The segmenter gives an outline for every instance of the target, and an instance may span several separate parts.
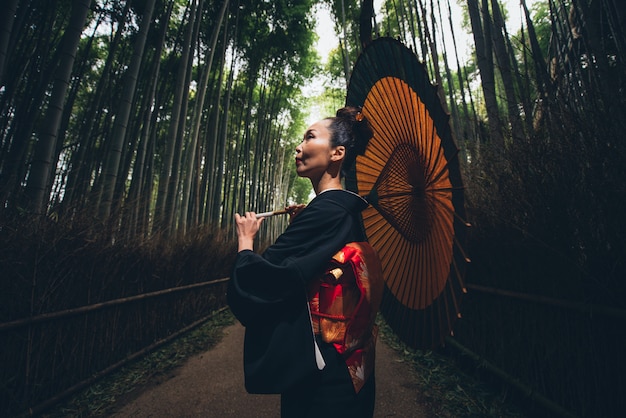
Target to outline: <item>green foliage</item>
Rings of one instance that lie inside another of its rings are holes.
[[[260,2],[254,1],[240,2],[241,17],[244,18],[240,25],[237,41],[252,70],[258,69],[265,59],[272,59],[287,66],[286,73],[296,73],[302,71],[302,76],[307,77],[307,71],[303,64],[309,62],[308,55],[313,54],[312,47],[314,41],[313,26],[310,16],[310,12],[313,2],[309,0],[283,0],[274,2],[266,1]]]
[[[325,68],[326,71],[332,79],[334,83],[339,84],[345,85],[346,80],[345,76],[344,65],[344,51],[339,47],[330,51],[328,58]]]
[[[549,2],[545,0],[537,0],[533,2],[530,12],[533,24],[541,50],[546,58],[548,55],[552,30],[552,24],[550,14],[550,9]],[[519,34],[516,38],[520,38]]]
[[[165,221],[162,208],[155,205],[160,197],[194,177],[190,183],[199,199],[213,193],[211,181],[223,190],[214,201],[235,201],[248,194],[249,184],[237,183],[228,189],[228,179],[214,180],[215,173],[201,171],[223,163],[222,154],[230,166],[222,175],[241,177],[232,166],[244,166],[235,160],[243,155],[242,146],[253,153],[251,165],[243,170],[259,169],[263,160],[280,161],[282,150],[271,141],[284,142],[292,135],[287,125],[293,122],[297,128],[300,117],[295,114],[303,84],[320,71],[319,58],[313,47],[315,36],[311,17],[313,1],[303,0],[230,2],[224,22],[217,21],[222,2],[205,2],[201,16],[190,16],[190,2],[178,0],[172,2],[157,1],[154,18],[148,34],[138,82],[132,100],[130,121],[123,144],[114,205],[121,209],[142,202],[143,220],[151,219],[158,230]],[[51,166],[60,165],[51,193],[48,207],[59,213],[65,207],[87,206],[98,202],[104,181],[101,168],[108,153],[128,65],[134,53],[133,47],[146,1],[132,3],[96,1],[80,44],[62,128]],[[72,5],[69,1],[19,4],[22,26],[14,26],[12,36],[16,40],[8,53],[13,69],[2,84],[11,86],[2,97],[2,168],[11,174],[3,177],[0,190],[4,210],[17,210],[36,138],[58,57],[57,51]],[[208,64],[209,42],[216,28],[220,30],[212,61],[203,109],[196,110],[200,77]],[[188,24],[191,18],[200,19],[199,37],[193,40],[194,58],[183,62],[181,53]],[[192,126],[200,126],[197,158],[203,161],[199,174],[184,159],[190,157]],[[174,102],[175,94],[189,88],[191,93],[179,104]],[[220,141],[231,144],[233,152],[227,154],[213,144]],[[132,196],[133,202],[124,202],[132,183],[141,191]],[[201,219],[194,214],[178,214],[172,218]],[[206,205],[193,201],[189,212]],[[163,187],[173,179],[179,179],[174,187]],[[171,124],[180,121],[173,136]],[[212,217],[223,215],[211,207]],[[145,224],[139,228],[147,232],[151,225]],[[187,72],[189,80],[177,79]],[[265,178],[280,178],[277,173]],[[128,219],[138,219],[135,213]]]
[[[293,180],[292,193],[291,198],[293,203],[302,204],[307,204],[313,192],[311,184],[308,179],[304,179],[294,174]]]

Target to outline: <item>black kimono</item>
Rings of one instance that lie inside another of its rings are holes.
[[[361,211],[367,207],[367,202],[356,194],[342,190],[328,190],[318,195],[298,215],[274,244],[261,255],[249,250],[239,251],[229,284],[228,302],[234,314],[246,328],[244,347],[244,365],[246,389],[251,393],[281,393],[281,411],[283,417],[304,417],[308,416],[367,417],[373,415],[374,399],[374,380],[372,376],[364,388],[356,394],[344,362],[333,346],[317,338],[317,344],[324,358],[325,366],[321,371],[318,367],[306,289],[310,281],[320,276],[331,257],[347,243],[366,240],[359,221]]]

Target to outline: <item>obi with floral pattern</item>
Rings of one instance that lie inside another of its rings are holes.
[[[313,330],[327,343],[333,344],[338,353],[342,356],[350,373],[355,390],[357,394],[374,371],[376,335],[375,317],[381,301],[383,290],[383,278],[379,259],[374,249],[366,242],[353,242],[348,244],[335,254],[321,278],[312,282],[309,288],[309,303],[311,311]]]

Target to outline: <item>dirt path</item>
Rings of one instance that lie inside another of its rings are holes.
[[[167,376],[152,383],[133,399],[130,399],[114,413],[112,417],[149,417],[153,418],[194,417],[248,417],[259,418],[279,417],[279,395],[251,395],[245,392],[243,378],[242,352],[244,328],[238,324],[226,328],[223,340],[213,349],[190,358],[183,366],[173,371]],[[432,416],[424,405],[419,404],[419,396],[412,371],[401,362],[400,357],[390,348],[379,340],[377,350],[376,377],[377,381],[376,418],[390,417],[419,418]]]

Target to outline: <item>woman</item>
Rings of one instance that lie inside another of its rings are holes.
[[[378,258],[367,244],[360,223],[360,212],[368,206],[367,202],[356,194],[342,189],[342,175],[355,161],[357,155],[363,153],[373,131],[358,108],[348,107],[337,111],[336,117],[320,120],[308,128],[301,143],[296,149],[296,168],[298,176],[310,178],[316,197],[306,206],[296,205],[286,208],[291,216],[290,226],[261,256],[253,252],[253,242],[263,219],[257,219],[253,212],[235,216],[238,236],[238,253],[228,291],[229,306],[246,329],[244,348],[244,365],[247,390],[252,393],[281,393],[281,417],[372,417],[374,406],[375,384],[373,373],[375,338],[374,320],[382,294],[382,280]]]

